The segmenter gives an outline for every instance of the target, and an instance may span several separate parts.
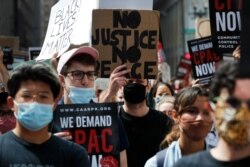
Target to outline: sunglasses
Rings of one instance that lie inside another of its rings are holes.
[[[250,107],[250,99],[245,100],[239,99],[233,96],[229,96],[231,97],[227,98],[226,102],[234,108],[239,108],[243,102],[244,103],[246,104],[249,109]]]

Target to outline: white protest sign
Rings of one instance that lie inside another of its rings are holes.
[[[79,44],[88,43],[90,40],[90,35],[91,19],[92,9],[97,7],[97,1],[87,2],[87,0],[61,0],[51,8],[50,18],[45,39],[42,48],[41,52],[36,60],[41,60],[50,59],[54,53],[58,52],[60,57],[60,54],[64,52],[69,48],[70,44]]]

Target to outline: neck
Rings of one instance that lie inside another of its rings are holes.
[[[228,144],[226,141],[221,138],[220,138],[218,142],[217,147],[211,150],[211,155],[216,159],[222,161],[233,161],[245,158],[250,156],[250,144],[244,147],[240,148],[235,148],[229,145]]]
[[[149,109],[146,104],[146,101],[140,102],[142,103],[135,104],[127,103],[129,102],[125,101],[124,102],[123,108],[125,112],[133,116],[141,117],[145,115],[149,112]]]
[[[14,130],[13,128],[13,133],[20,138],[30,143],[39,144],[40,144],[46,141],[51,137],[51,133],[48,132],[48,127],[46,127],[38,131],[30,131],[24,128],[19,126],[18,124]]]
[[[184,134],[181,134],[179,139],[179,143],[181,151],[183,156],[186,155],[193,154],[191,153],[196,153],[196,152],[204,150],[205,146],[205,141],[204,139],[197,141],[192,140],[189,138],[184,136]]]

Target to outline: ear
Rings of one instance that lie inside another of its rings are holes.
[[[64,89],[65,87],[65,79],[63,75],[59,74],[58,77],[59,81],[61,84]]]
[[[177,123],[179,123],[179,115],[178,115],[176,110],[174,109],[172,109],[172,116],[173,120]]]
[[[14,102],[12,97],[10,96],[8,96],[7,101],[8,106],[13,112],[14,110]]]

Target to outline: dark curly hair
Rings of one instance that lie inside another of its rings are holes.
[[[214,101],[214,99],[220,95],[220,92],[222,88],[226,88],[229,92],[229,94],[232,94],[234,90],[235,84],[235,79],[237,78],[238,74],[238,62],[236,61],[225,61],[225,60],[219,64],[218,68],[215,73],[214,78],[210,86],[210,96],[209,94],[210,100]]]

